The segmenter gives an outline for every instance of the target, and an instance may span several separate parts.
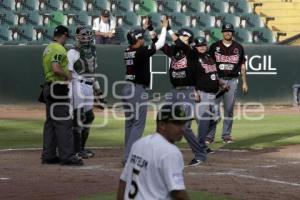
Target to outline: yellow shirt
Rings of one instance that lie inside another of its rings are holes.
[[[43,56],[43,63],[44,75],[45,79],[47,82],[64,81],[65,79],[65,77],[55,75],[52,69],[52,63],[56,62],[60,64],[61,67],[66,73],[68,70],[67,64],[68,66],[67,52],[65,48],[61,44],[56,42],[53,42],[47,46],[44,51]]]

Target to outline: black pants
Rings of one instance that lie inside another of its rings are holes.
[[[66,161],[70,157],[71,157],[74,152],[73,142],[72,125],[72,119],[70,115],[69,108],[69,99],[58,100],[50,96],[50,84],[46,84],[43,89],[43,96],[45,101],[46,107],[46,120],[44,124],[43,139],[43,147],[42,158],[43,160],[52,159],[57,156],[57,148],[58,150],[58,156],[61,161]],[[67,104],[65,105],[54,105],[57,103],[62,104]],[[56,118],[69,118],[67,119],[54,119]]]

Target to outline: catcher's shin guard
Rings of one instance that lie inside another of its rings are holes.
[[[90,129],[89,125],[90,126],[94,120],[95,116],[92,110],[88,110],[90,111],[85,112],[85,116],[84,125],[87,126],[82,129],[81,135],[82,141],[81,146],[82,144],[82,149],[86,148],[85,147],[86,142],[88,138],[90,130]]]

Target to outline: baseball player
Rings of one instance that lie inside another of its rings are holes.
[[[122,91],[124,107],[125,117],[125,153],[124,157],[123,164],[125,163],[129,155],[131,147],[135,141],[137,141],[142,135],[145,126],[147,111],[147,98],[144,97],[147,96],[146,87],[148,87],[150,83],[150,57],[156,53],[156,51],[163,47],[165,43],[166,33],[166,28],[168,24],[168,20],[164,19],[162,23],[162,29],[161,34],[157,42],[153,43],[148,46],[144,46],[144,31],[141,27],[134,28],[128,32],[127,37],[129,43],[129,47],[125,50],[124,57],[125,62],[126,66],[126,73],[125,80],[129,83],[124,86]],[[147,26],[148,30],[150,31],[150,35],[155,35],[151,33],[153,30],[152,26]]]
[[[217,69],[216,64],[214,60],[208,53],[207,40],[203,37],[197,37],[194,41],[194,50],[196,55],[198,59],[196,86],[196,102],[197,102],[195,111],[196,111],[195,115],[198,122],[198,132],[199,142],[202,147],[206,148],[206,153],[214,153],[211,149],[206,146],[206,136],[209,132],[209,128],[215,123],[218,118],[217,112],[216,99],[216,94],[220,94],[221,91],[228,90],[228,86],[225,85],[218,77]]]
[[[137,141],[132,147],[128,160],[120,178],[117,200],[127,200],[131,199],[138,200],[172,200],[185,200],[189,199],[185,189],[183,172],[184,166],[182,154],[174,143],[180,141],[184,133],[185,122],[189,120],[186,115],[182,106],[169,104],[162,107],[157,116],[157,133],[145,137]]]
[[[197,61],[190,45],[193,41],[193,32],[188,29],[183,28],[178,31],[178,34],[176,34],[171,30],[170,26],[168,32],[172,38],[175,44],[171,46],[165,44],[162,50],[171,60],[169,71],[170,80],[173,88],[166,96],[166,101],[173,103],[182,103],[186,110],[185,110],[188,115],[193,115],[195,103],[194,93],[195,93],[196,76],[197,66]],[[206,160],[206,151],[204,147],[200,145],[196,137],[191,128],[191,122],[186,123],[186,128],[184,136],[191,148],[195,156],[195,157],[189,164],[189,166],[195,166],[200,164]]]
[[[218,71],[218,76],[225,84],[229,86],[229,91],[225,93],[222,97],[217,99],[217,104],[220,105],[220,103],[223,99],[224,107],[224,121],[223,126],[222,139],[224,143],[232,143],[233,141],[231,135],[233,120],[233,114],[236,94],[237,90],[239,73],[241,73],[242,77],[242,90],[244,94],[247,94],[248,90],[246,75],[246,71],[244,49],[241,44],[240,44],[233,39],[234,33],[234,29],[233,25],[229,23],[225,23],[222,27],[223,36],[222,40],[216,42],[210,46],[209,52],[216,62]],[[216,123],[211,129],[207,137],[207,142],[210,143],[214,141],[216,130]]]
[[[71,75],[68,70],[67,66],[68,64],[67,53],[64,45],[69,36],[69,31],[67,27],[63,26],[57,26],[54,31],[54,41],[45,48],[43,55],[43,66],[45,81],[46,81],[43,87],[42,96],[42,100],[46,105],[46,120],[44,126],[43,137],[43,141],[42,164],[55,164],[60,163],[64,165],[83,165],[83,160],[74,154],[72,128],[72,119],[69,111],[70,103],[68,83],[62,83],[62,81],[70,82],[71,78]],[[59,156],[57,156],[57,148],[58,150]]]
[[[100,90],[99,82],[94,79],[95,70],[97,67],[96,48],[94,44],[94,36],[92,32],[88,27],[84,26],[78,26],[76,29],[76,43],[74,47],[69,50],[67,55],[69,61],[68,68],[72,75],[72,101],[74,117],[73,118],[73,125],[74,145],[76,153],[83,158],[89,158],[94,156],[94,152],[90,150],[85,148],[86,142],[88,138],[90,130],[90,127],[95,117],[93,112],[94,98],[94,90]]]

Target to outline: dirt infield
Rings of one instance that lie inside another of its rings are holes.
[[[299,199],[300,193],[300,146],[293,146],[282,149],[263,150],[251,151],[218,151],[214,154],[211,154],[207,163],[197,167],[189,167],[185,169],[186,186],[189,190],[210,192],[242,200],[268,200]],[[68,167],[56,165],[41,165],[39,160],[40,154],[40,150],[20,151],[0,151],[0,199],[19,199],[42,200],[59,199],[77,199],[102,192],[115,192],[121,170],[120,162],[122,153],[122,149],[98,149],[96,152],[96,157],[85,161],[85,166],[81,167]],[[184,157],[186,164],[192,157],[192,153],[188,150],[183,150]]]

